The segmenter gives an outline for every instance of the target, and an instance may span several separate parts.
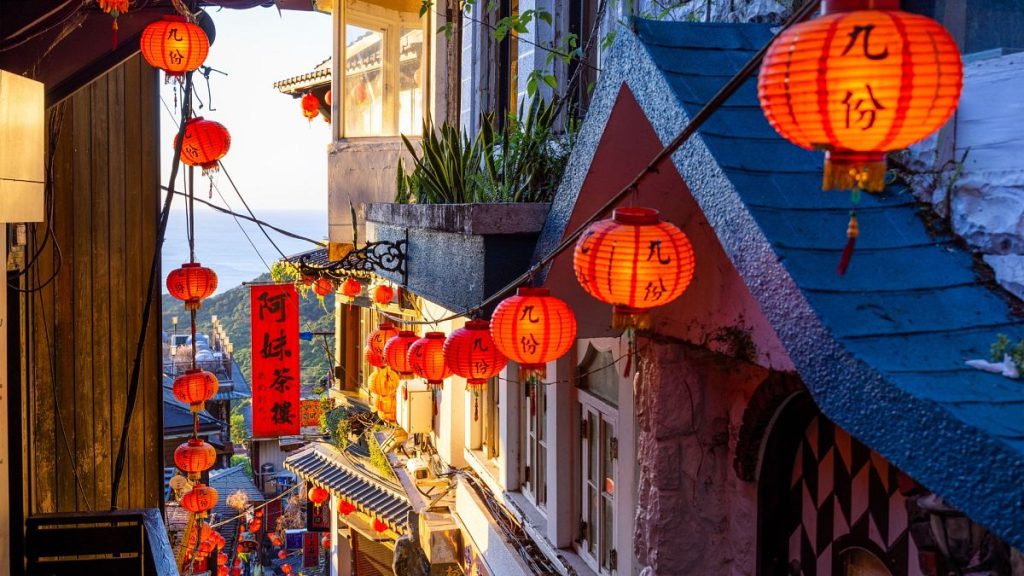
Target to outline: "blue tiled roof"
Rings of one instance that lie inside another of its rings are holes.
[[[780,138],[763,117],[756,95],[756,79],[751,79],[702,127],[694,141],[672,158],[744,282],[778,335],[812,395],[827,416],[903,470],[1018,547],[1024,546],[1024,384],[967,368],[964,360],[986,357],[999,332],[1018,340],[1024,333],[1024,323],[1012,315],[1008,297],[979,279],[971,256],[951,238],[930,235],[919,213],[921,207],[907,190],[893,186],[881,195],[864,195],[858,208],[861,233],[851,267],[844,278],[836,274],[850,210],[850,194],[821,191],[823,154],[803,150]],[[767,25],[670,23],[637,20],[634,35],[623,29],[597,92],[616,90],[625,81],[665,142],[773,35]],[[648,68],[661,72],[661,78],[645,78]]]

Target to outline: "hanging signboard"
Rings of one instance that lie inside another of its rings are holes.
[[[330,515],[331,507],[328,502],[317,506],[307,499],[306,508],[306,529],[310,532],[330,532],[330,526],[331,520]]]
[[[253,436],[259,438],[277,437],[285,435],[297,435],[300,431],[300,411],[299,398],[300,386],[298,297],[294,285],[255,285],[251,287],[252,385],[252,404]]]
[[[319,543],[320,537],[317,533],[308,532],[304,535],[303,546],[303,568],[314,568],[319,567],[319,553],[320,547]]]

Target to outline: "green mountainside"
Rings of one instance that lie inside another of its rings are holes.
[[[234,347],[234,357],[247,380],[251,380],[250,298],[248,286],[242,285],[218,294],[204,301],[197,315],[197,327],[199,333],[207,334],[211,332],[211,316],[216,314]],[[300,358],[303,383],[315,382],[329,373],[332,365],[333,337],[316,336],[312,341],[300,340]],[[306,297],[300,296],[300,332],[334,332],[334,294],[329,295],[321,301],[310,290],[306,290]],[[172,331],[172,316],[178,316],[178,333],[188,333],[188,314],[182,302],[165,293],[162,297],[163,329],[169,335]],[[268,273],[251,280],[255,283],[263,283],[272,281]]]

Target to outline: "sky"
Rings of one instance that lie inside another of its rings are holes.
[[[327,210],[327,146],[330,140],[329,126],[319,116],[310,123],[302,115],[299,101],[274,89],[274,82],[310,71],[330,55],[332,42],[330,15],[260,7],[247,10],[207,9],[216,25],[217,34],[205,64],[229,75],[210,73],[211,107],[204,78],[196,74],[196,93],[204,103],[203,109],[196,105],[196,115],[222,123],[231,133],[231,147],[224,160],[225,167],[257,216],[263,211],[284,209]],[[161,119],[163,182],[169,177],[177,121],[167,112],[168,108],[176,113],[172,85],[162,85],[160,94],[165,104]],[[216,185],[232,207],[241,205],[223,173],[215,175]],[[197,176],[196,189],[205,200],[209,184]],[[214,191],[214,201],[221,201]]]

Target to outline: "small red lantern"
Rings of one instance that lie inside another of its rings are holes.
[[[384,356],[384,347],[389,340],[398,334],[397,328],[389,323],[385,322],[380,324],[379,328],[368,336],[368,346],[370,350],[384,358],[385,365],[387,360]]]
[[[858,188],[876,192],[885,188],[886,152],[905,148],[943,127],[958,105],[963,80],[962,61],[954,40],[942,26],[930,18],[901,11],[899,0],[826,0],[823,17],[789,27],[777,37],[764,58],[759,76],[758,91],[762,109],[772,126],[788,141],[806,149],[827,151],[823,189]]]
[[[174,461],[178,468],[187,473],[189,477],[196,478],[202,472],[212,467],[216,459],[216,452],[213,446],[197,438],[192,438],[178,446],[174,453]]]
[[[375,518],[373,522],[373,528],[377,533],[381,533],[385,532],[388,528],[388,526],[385,522],[378,518]]]
[[[362,292],[362,284],[354,278],[351,277],[346,279],[341,288],[341,291],[343,295],[349,298],[355,298]]]
[[[352,513],[356,510],[356,506],[352,502],[348,500],[343,499],[339,501],[338,507],[338,511],[341,515],[346,516]]]
[[[212,270],[202,266],[198,263],[184,263],[181,267],[170,272],[166,280],[166,286],[170,294],[177,299],[184,301],[186,310],[192,311],[200,309],[202,300],[210,296],[217,289],[218,281],[216,273]]]
[[[218,553],[217,562],[218,566],[226,566],[228,563],[228,559],[227,555],[221,552],[222,553]]]
[[[292,570],[293,570],[291,565],[287,564],[283,564],[281,567],[281,571],[285,574],[291,574]]]
[[[255,534],[259,532],[262,527],[261,520],[257,519],[253,519],[249,524],[249,531]]]
[[[229,576],[229,570],[227,566],[219,566],[218,569],[218,576]]]
[[[415,375],[425,379],[432,389],[442,388],[444,379],[449,377],[452,373],[445,361],[444,348],[445,334],[438,332],[428,332],[424,337],[414,341],[409,347],[407,359],[410,368]]]
[[[578,282],[590,294],[599,300],[613,306],[612,326],[618,328],[631,327],[650,328],[650,309],[667,304],[680,296],[688,286],[694,274],[694,251],[687,237],[673,224],[662,221],[657,210],[646,208],[616,208],[611,219],[595,222],[583,234],[577,242],[574,253],[574,268]]]
[[[332,90],[328,90],[328,91],[325,96],[325,101],[327,106],[330,107],[332,106],[333,102]]]
[[[202,65],[209,51],[209,40],[205,32],[198,25],[193,24],[178,16],[165,16],[160,20],[149,24],[142,33],[140,45],[143,56],[150,65],[163,70],[170,77],[179,76],[186,72],[194,71]]]
[[[240,576],[242,575],[242,571],[240,567],[232,567],[230,571],[231,576]]]
[[[389,340],[385,346],[384,351],[384,356],[388,366],[395,370],[401,379],[407,379],[413,377],[413,371],[408,359],[408,352],[410,347],[418,338],[416,334],[411,331],[403,330]]]
[[[287,552],[284,550],[280,550],[278,553],[278,558],[282,560],[286,559],[287,557]]]
[[[301,100],[301,105],[304,116],[311,122],[313,118],[319,115],[320,103],[319,99],[311,93],[306,93]]]
[[[255,518],[262,518],[264,514],[262,507],[261,509],[256,509],[253,514]]]
[[[216,489],[201,483],[195,485],[192,489],[182,497],[181,504],[183,508],[201,518],[206,517],[208,511],[212,509],[216,504],[218,500],[218,493]]]
[[[329,536],[324,536],[321,541],[322,548],[327,549],[331,548],[331,540]]]
[[[204,175],[219,170],[219,160],[224,157],[230,148],[231,142],[230,132],[221,124],[201,117],[197,117],[187,121],[181,145],[180,157],[182,162],[188,166],[201,167]],[[178,146],[178,140],[176,136],[174,145]]]
[[[330,493],[325,489],[319,486],[315,486],[308,491],[308,498],[313,504],[317,510],[323,503],[329,499]]]
[[[313,285],[314,292],[319,296],[324,297],[332,293],[335,289],[335,285],[333,281],[327,278],[322,277],[317,279]]]
[[[385,366],[385,364],[383,356],[375,352],[369,347],[364,350],[364,357],[367,363],[372,366],[376,368],[381,368]]]
[[[219,387],[219,382],[214,374],[205,370],[195,369],[189,369],[175,379],[172,386],[172,392],[179,401],[189,404],[192,412],[197,413],[203,410],[205,402],[211,399],[217,394]]]
[[[394,289],[386,285],[380,285],[375,288],[374,293],[374,301],[381,306],[391,303],[394,297]]]
[[[546,363],[564,355],[572,345],[576,336],[576,321],[573,312],[565,302],[550,295],[546,288],[520,288],[515,295],[500,302],[494,311],[491,322],[491,335],[498,349],[511,360],[518,363],[524,380],[546,377]]]
[[[446,340],[443,347],[446,363],[453,373],[466,379],[468,388],[478,394],[490,379],[498,375],[508,362],[508,358],[499,351],[490,333],[490,323],[485,320],[470,320],[463,327],[454,331]]]

